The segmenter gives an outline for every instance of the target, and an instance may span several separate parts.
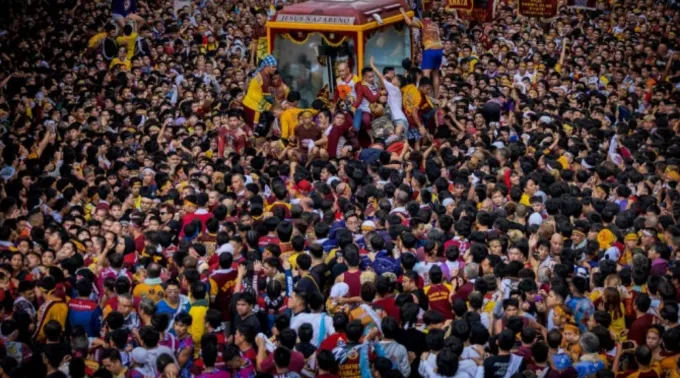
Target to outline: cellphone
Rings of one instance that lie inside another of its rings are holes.
[[[542,302],[543,300],[542,296],[540,295],[536,295],[535,298],[535,302]]]
[[[623,342],[622,347],[625,349],[630,349],[634,348],[634,343],[630,341],[625,341],[627,342]]]

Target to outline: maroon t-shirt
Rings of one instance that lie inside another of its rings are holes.
[[[303,354],[297,351],[293,350],[291,354],[290,364],[288,366],[289,370],[295,372],[300,373],[304,367],[305,363],[304,356]],[[275,373],[275,366],[273,356],[271,353],[262,363],[261,367],[263,373]]]
[[[343,278],[343,282],[347,284],[349,288],[348,297],[357,297],[361,295],[361,283],[360,281],[361,271],[350,272],[349,271],[342,273],[344,274]]]
[[[304,140],[309,140],[316,141],[320,139],[322,135],[322,131],[318,127],[314,126],[308,129],[302,125],[300,125],[295,128],[294,134],[297,137],[299,141]]]
[[[645,314],[638,318],[632,323],[630,329],[629,327],[628,339],[636,341],[638,345],[644,345],[646,341],[646,334],[649,329],[653,324],[654,320],[654,316],[650,314]]]
[[[400,320],[400,309],[395,304],[396,299],[392,296],[388,296],[388,297],[374,301],[373,303],[375,307],[378,307],[383,309],[387,315],[395,319],[399,324]]]

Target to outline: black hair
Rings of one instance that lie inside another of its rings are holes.
[[[204,334],[201,339],[201,356],[206,367],[214,367],[218,356],[218,350],[217,346],[218,344],[217,337],[212,334]]]

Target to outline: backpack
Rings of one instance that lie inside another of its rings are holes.
[[[391,119],[388,115],[384,115],[373,119],[371,126],[371,131],[374,138],[380,138],[378,139],[386,138],[394,134],[395,127]]]

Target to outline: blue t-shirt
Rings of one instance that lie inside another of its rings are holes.
[[[364,163],[370,164],[379,161],[380,157],[380,154],[385,150],[373,148],[366,148],[361,150],[359,157],[360,160],[366,162]]]
[[[175,315],[178,311],[178,309],[172,307],[167,303],[165,299],[159,301],[157,305],[156,313],[162,314],[165,313],[167,314],[173,319]],[[188,313],[188,312],[190,308],[190,304],[188,302],[183,305],[183,309],[179,312],[184,312]],[[182,305],[181,301],[180,300],[180,305]]]
[[[112,5],[112,14],[120,15],[124,17],[137,12],[137,0],[113,0]]]
[[[583,333],[588,331],[587,324],[588,318],[594,314],[595,310],[593,303],[587,298],[577,298],[571,297],[566,303],[567,307],[569,307],[575,318],[574,320],[578,325],[581,332]]]
[[[573,365],[576,370],[579,378],[595,375],[599,370],[605,369],[605,365],[604,365],[603,361],[600,360],[596,361],[581,361]]]

